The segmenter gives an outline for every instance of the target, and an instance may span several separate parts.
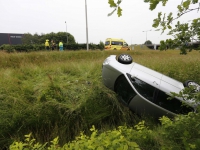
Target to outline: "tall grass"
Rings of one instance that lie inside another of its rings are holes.
[[[24,135],[32,132],[35,138],[39,141],[43,142],[52,140],[56,136],[60,136],[60,144],[63,144],[71,140],[82,131],[87,134],[93,124],[101,131],[114,128],[120,125],[126,125],[131,126],[138,122],[139,118],[118,102],[115,93],[107,89],[102,83],[101,70],[104,59],[108,56],[112,54],[118,55],[122,53],[128,53],[132,56],[134,61],[156,70],[183,82],[189,79],[200,82],[199,67],[200,69],[199,57],[200,53],[195,51],[183,56],[177,51],[165,51],[163,52],[157,51],[137,50],[128,52],[112,51],[82,51],[46,52],[16,53],[10,54],[4,53],[0,53],[0,137],[0,147],[6,147],[14,140],[23,138]]]

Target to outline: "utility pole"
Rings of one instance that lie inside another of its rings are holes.
[[[147,32],[152,30],[145,30],[147,31],[143,31],[141,32],[146,32],[146,39],[145,44],[147,41]]]
[[[66,31],[67,43],[68,45],[68,41],[67,28],[67,24],[65,20],[66,27]]]
[[[87,14],[87,1],[85,0],[85,10],[86,24],[86,38],[87,48],[87,52],[89,50],[88,39],[88,27]]]

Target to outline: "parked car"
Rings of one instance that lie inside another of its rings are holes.
[[[192,111],[196,111],[197,105],[194,104],[194,100],[192,99],[183,100],[183,98],[179,97],[172,97],[172,92],[177,93],[177,94],[181,91],[186,87],[192,86],[195,88],[195,92],[200,92],[200,85],[193,81],[189,80],[184,83],[178,81],[158,72],[146,67],[134,62],[131,56],[127,54],[122,54],[118,57],[115,55],[110,55],[103,63],[102,68],[102,72],[103,84],[110,89],[116,92],[120,100],[126,105],[133,111],[139,114],[148,114],[153,116],[158,117],[165,115],[171,117],[175,116],[177,114],[186,114]],[[171,100],[167,99],[171,96]]]

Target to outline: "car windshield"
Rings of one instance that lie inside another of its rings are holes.
[[[105,44],[106,45],[110,45],[110,41],[106,41]]]
[[[169,101],[169,97],[171,97],[162,91],[154,87],[139,79],[135,77],[134,78],[129,74],[127,74],[131,82],[137,91],[141,96],[154,103],[160,106],[161,107],[166,109],[172,112],[177,113],[187,114],[187,113],[195,110],[193,108],[182,104],[182,102],[175,98],[171,98]]]

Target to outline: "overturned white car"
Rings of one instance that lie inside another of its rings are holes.
[[[104,85],[110,89],[116,92],[120,100],[125,104],[133,111],[139,114],[148,114],[153,116],[158,117],[165,115],[171,117],[177,114],[185,114],[192,111],[196,111],[196,105],[194,105],[193,100],[183,100],[182,98],[178,97],[173,98],[170,100],[167,98],[171,97],[171,92],[177,93],[177,94],[185,88],[191,85],[195,87],[195,91],[198,92],[200,91],[200,85],[193,81],[188,80],[184,83],[178,81],[158,72],[141,65],[132,61],[132,57],[127,54],[122,54],[117,57],[116,55],[112,55],[105,59],[103,63],[102,70],[102,76]],[[185,102],[183,106],[183,101]]]

